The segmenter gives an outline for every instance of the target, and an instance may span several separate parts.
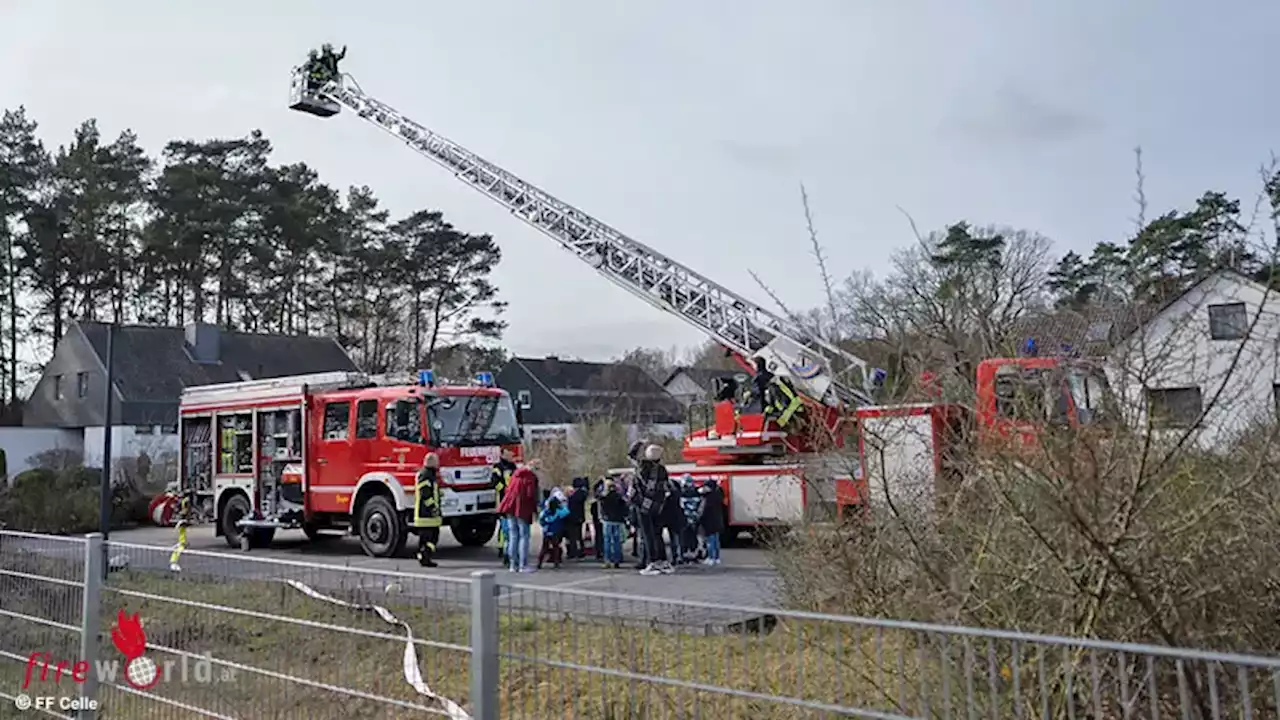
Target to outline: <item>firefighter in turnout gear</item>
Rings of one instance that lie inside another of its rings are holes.
[[[500,505],[513,474],[517,468],[512,450],[503,447],[499,461],[494,464],[491,475],[491,481],[494,486],[497,504]],[[498,528],[499,556],[506,565],[507,526],[507,518],[500,515]]]
[[[314,49],[309,52],[307,61],[304,66],[306,70],[307,84],[308,91],[314,92],[320,89],[327,82],[327,72],[319,57],[319,53]]]
[[[442,524],[441,503],[439,484],[439,456],[435,453],[428,453],[421,468],[416,476],[413,524],[419,535],[419,547],[417,558],[420,565],[427,567],[438,567],[432,558],[438,543]]]
[[[774,416],[779,427],[783,427],[803,408],[803,399],[796,393],[787,379],[780,377],[774,377],[772,384],[772,400],[770,413]]]
[[[756,358],[755,373],[752,383],[752,402],[758,402],[765,417],[774,420],[779,427],[785,427],[803,407],[803,401],[786,378],[776,375],[769,370],[765,358]]]

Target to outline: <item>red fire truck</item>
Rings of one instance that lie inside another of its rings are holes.
[[[314,540],[327,530],[344,530],[358,537],[366,554],[390,558],[402,552],[408,539],[416,473],[429,451],[441,456],[442,513],[455,538],[465,546],[486,544],[496,531],[496,499],[490,471],[504,447],[521,457],[521,428],[517,410],[508,393],[494,386],[492,373],[480,373],[471,385],[436,385],[431,371],[421,371],[417,380],[378,378],[359,373],[340,372],[192,387],[185,390],[180,401],[180,489],[201,515],[215,519],[215,533],[232,545],[247,549],[269,543],[277,530],[298,528]]]
[[[979,363],[976,372],[976,400],[974,408],[942,402],[871,406],[857,408],[859,459],[865,474],[862,483],[840,482],[837,487],[838,507],[875,504],[892,495],[896,504],[930,508],[937,498],[937,489],[960,481],[963,461],[973,453],[998,447],[1023,453],[1036,447],[1042,433],[1051,426],[1083,427],[1116,421],[1118,417],[1105,372],[1090,362],[1066,357],[1032,356],[1011,358],[990,358]]]

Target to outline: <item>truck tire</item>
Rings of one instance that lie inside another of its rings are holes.
[[[455,539],[462,545],[466,547],[482,547],[492,540],[496,533],[497,525],[496,517],[482,517],[480,518],[463,518],[453,521],[450,526],[451,531]]]
[[[374,495],[366,500],[358,510],[357,527],[361,546],[365,553],[372,557],[388,558],[400,555],[406,546],[408,537],[408,529],[390,498],[384,495]]]
[[[244,542],[247,537],[244,531],[237,526],[237,522],[251,514],[251,507],[247,497],[238,493],[228,498],[221,511],[219,521],[223,536],[229,547],[236,549],[248,549]]]
[[[242,494],[238,493],[229,498],[223,507],[219,523],[223,536],[230,547],[247,551],[252,548],[262,548],[270,545],[274,537],[275,532],[274,528],[255,528],[243,530],[236,525],[238,521],[252,514],[251,506],[247,497]]]

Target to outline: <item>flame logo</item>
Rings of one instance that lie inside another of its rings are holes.
[[[141,624],[138,614],[128,615],[121,609],[118,613],[116,625],[111,634],[113,644],[129,661],[142,656],[145,651],[146,641],[146,636]]]
[[[126,658],[124,678],[128,684],[139,690],[147,690],[156,685],[161,677],[154,663],[144,656],[147,640],[138,614],[128,615],[120,609],[117,616],[116,624],[111,633],[112,643]]]

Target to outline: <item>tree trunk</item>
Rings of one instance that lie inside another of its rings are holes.
[[[421,291],[415,290],[412,306],[413,310],[413,343],[411,351],[411,363],[415,366],[421,364],[421,347],[422,331],[421,324],[422,314],[421,310],[422,302]]]
[[[434,357],[434,353],[438,345],[443,307],[442,291],[433,304],[432,320],[432,324],[426,359],[428,368]]]
[[[9,320],[9,352],[7,373],[8,387],[8,398],[10,402],[16,402],[18,397],[17,385],[18,375],[17,357],[18,331],[17,278],[17,271],[12,242],[12,238],[6,223],[0,230],[0,235],[3,235],[5,255],[7,288],[8,296],[7,300]]]

